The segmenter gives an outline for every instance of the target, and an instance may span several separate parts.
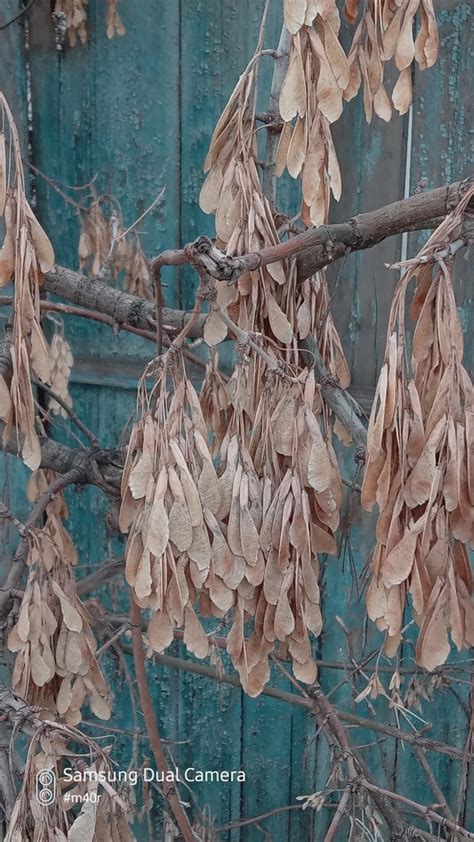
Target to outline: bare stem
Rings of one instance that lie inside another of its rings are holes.
[[[195,836],[181,802],[174,782],[166,780],[169,769],[162,745],[149,688],[146,674],[141,627],[141,612],[139,606],[135,603],[132,593],[131,598],[131,605],[130,618],[132,626],[132,640],[135,669],[142,709],[150,743],[158,770],[163,774],[163,792],[173,811],[177,823],[185,842],[196,842],[197,837]]]

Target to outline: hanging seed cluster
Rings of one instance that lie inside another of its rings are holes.
[[[58,331],[55,333],[51,342],[50,352],[51,360],[51,389],[60,397],[61,397],[68,407],[72,408],[72,400],[69,390],[69,382],[71,371],[74,361],[71,349],[69,344],[62,333]],[[51,396],[48,407],[50,412],[65,418],[67,417],[67,411]]]
[[[400,643],[405,605],[410,600],[419,631],[416,653],[417,662],[430,671],[444,663],[450,651],[449,635],[458,649],[474,644],[474,605],[472,601],[472,575],[466,547],[474,544],[474,394],[471,380],[462,365],[463,339],[452,286],[452,257],[433,259],[434,255],[459,236],[462,213],[474,191],[470,189],[456,210],[438,228],[399,282],[391,309],[384,363],[379,378],[368,431],[368,458],[362,490],[362,505],[370,511],[377,502],[380,512],[376,529],[377,542],[372,564],[372,577],[367,596],[367,613],[386,634],[386,652],[393,655]],[[413,279],[417,280],[411,311],[415,324],[411,353],[411,370],[407,364],[405,303],[408,284]]]
[[[81,230],[78,246],[80,268],[86,270],[93,276],[97,276],[106,265],[113,279],[116,279],[119,273],[124,272],[123,286],[130,293],[149,300],[153,299],[152,284],[148,264],[142,248],[139,236],[133,230],[125,236],[120,211],[112,200],[105,196],[95,196],[89,208],[81,210]],[[107,214],[107,207],[112,204],[112,211]]]
[[[301,175],[303,196],[302,219],[308,225],[322,225],[326,220],[329,208],[330,190],[338,202],[342,189],[340,170],[329,126],[341,116],[343,105],[343,92],[349,82],[350,74],[349,62],[338,40],[340,24],[339,14],[334,0],[324,4],[293,2],[285,2],[285,20],[287,27],[292,34],[288,68],[281,90],[279,104],[281,118],[285,123],[280,139],[275,170],[279,176],[286,168],[295,179]],[[294,128],[291,122],[295,117]]]
[[[312,657],[310,633],[319,635],[322,625],[320,608],[318,552],[334,553],[336,549],[333,534],[338,525],[342,494],[338,467],[330,441],[323,438],[317,414],[321,407],[312,372],[302,371],[297,382],[290,388],[286,382],[268,380],[260,395],[254,417],[245,396],[247,383],[237,384],[229,430],[221,445],[220,460],[223,470],[221,481],[227,489],[227,506],[222,510],[229,546],[233,553],[243,553],[247,563],[244,581],[237,589],[232,628],[228,636],[227,646],[245,691],[252,695],[260,693],[270,675],[268,658],[277,645],[291,656],[295,678],[310,683],[316,678],[316,666]],[[249,638],[244,632],[245,622],[253,617],[253,632]],[[257,370],[249,379],[265,372]]]
[[[209,649],[208,640],[194,610],[197,594],[205,583],[219,594],[217,601],[226,610],[232,605],[233,594],[217,572],[225,562],[228,549],[225,540],[211,540],[215,517],[221,505],[221,493],[218,479],[208,447],[206,426],[197,395],[186,375],[183,361],[179,356],[173,372],[169,372],[167,361],[150,399],[156,396],[156,408],[151,407],[143,383],[141,397],[142,417],[132,430],[122,481],[122,502],[119,519],[120,528],[129,534],[127,545],[125,574],[137,602],[143,607],[151,607],[154,611],[146,634],[154,651],[161,651],[172,643],[174,628],[184,625],[184,641],[189,650],[199,657],[206,657]],[[166,388],[169,373],[175,389],[171,398]]]
[[[296,677],[311,683],[317,674],[309,636],[321,633],[317,552],[335,552],[334,532],[338,524],[342,493],[339,473],[331,441],[331,427],[312,374],[299,361],[296,336],[310,333],[322,321],[321,353],[346,381],[348,372],[334,326],[327,314],[329,300],[323,277],[316,278],[296,295],[296,265],[282,262],[245,273],[234,288],[216,281],[216,298],[205,324],[204,337],[211,348],[227,337],[227,327],[220,315],[221,310],[259,343],[265,358],[242,343],[238,348],[239,362],[228,384],[218,373],[216,352],[208,365],[200,405],[183,370],[171,377],[172,399],[167,395],[167,362],[155,389],[157,409],[148,411],[142,394],[142,417],[132,436],[122,492],[121,529],[130,531],[127,547],[127,578],[140,605],[154,609],[147,636],[153,649],[160,652],[173,641],[174,629],[184,623],[184,641],[192,653],[205,658],[210,646],[195,612],[231,623],[227,647],[246,693],[259,695],[269,678],[269,655],[278,647],[290,653]],[[279,242],[271,208],[262,191],[257,170],[253,121],[255,84],[253,60],[236,87],[216,127],[206,161],[207,176],[199,199],[205,212],[215,212],[218,243],[230,253],[248,253]],[[248,620],[253,625],[250,635],[243,632]]]
[[[20,791],[14,805],[4,842],[86,842],[102,842],[107,839],[116,842],[134,842],[135,838],[131,832],[128,820],[129,808],[127,802],[106,780],[112,775],[108,759],[96,743],[74,728],[53,723],[43,723],[30,742]],[[55,787],[55,796],[51,804],[43,805],[37,795],[47,783],[39,773],[49,770],[55,783],[48,782],[51,790]],[[71,784],[63,775],[64,765],[80,772],[82,780]],[[76,816],[73,809],[78,802],[82,806]],[[98,790],[98,780],[102,777],[105,781]]]
[[[262,192],[255,161],[256,149],[252,116],[252,99],[255,71],[253,66],[250,71],[242,76],[216,126],[205,163],[205,170],[209,172],[200,193],[200,206],[207,213],[215,213],[218,242],[230,254],[243,254],[277,244],[279,240],[268,201]],[[261,330],[266,319],[276,340],[284,346],[292,342],[293,329],[278,302],[281,293],[280,287],[286,283],[288,269],[281,261],[245,274],[239,278],[236,288],[217,282],[217,306],[228,312],[243,330]],[[212,309],[205,328],[204,339],[211,347],[227,337],[227,327]]]
[[[184,644],[197,657],[206,657],[210,645],[195,610],[198,604],[200,615],[224,619],[231,613],[232,627],[228,637],[228,649],[246,692],[254,696],[261,692],[269,677],[268,657],[278,643],[287,646],[293,660],[294,671],[300,680],[312,682],[317,674],[308,633],[319,634],[321,627],[316,551],[335,552],[333,533],[338,525],[341,485],[334,452],[323,438],[314,409],[319,401],[312,374],[305,371],[291,389],[278,381],[264,388],[253,411],[247,388],[266,372],[264,362],[252,356],[254,371],[237,370],[232,409],[219,450],[219,471],[214,466],[207,442],[208,425],[193,387],[186,377],[182,359],[172,377],[174,389],[171,399],[165,390],[167,363],[157,385],[156,409],[145,411],[132,433],[123,479],[120,528],[129,532],[126,553],[126,577],[140,606],[154,610],[146,634],[154,651],[163,651],[173,640],[175,628],[184,625]],[[244,634],[244,623],[253,618],[255,630],[249,640]],[[275,443],[268,434],[270,426],[274,432]]]
[[[108,689],[95,657],[96,645],[88,613],[77,595],[73,566],[77,561],[76,551],[63,522],[68,513],[64,497],[59,492],[46,508],[44,528],[29,537],[28,578],[17,621],[8,638],[8,648],[16,654],[12,680],[13,689],[23,698],[42,709],[47,714],[58,714],[71,726],[81,721],[81,710],[86,701],[97,716],[103,719],[109,719]],[[29,496],[32,501],[46,491],[53,477],[50,472],[40,471],[30,479]]]
[[[348,57],[350,68],[350,80],[343,97],[348,101],[357,94],[362,83],[366,120],[370,123],[374,112],[385,121],[390,121],[393,106],[401,114],[406,114],[412,102],[412,64],[415,59],[422,71],[430,67],[437,61],[439,42],[433,0],[383,0],[380,4],[371,0],[365,7],[362,17],[356,29]],[[400,72],[390,98],[384,86],[384,64],[392,59]],[[345,0],[346,17],[353,23],[358,16],[359,0]],[[413,39],[413,29],[415,18],[421,21],[417,36]]]
[[[83,44],[87,41],[87,20],[88,0],[56,0],[54,8],[54,14],[57,19],[64,17],[69,44],[72,47],[76,45],[78,40]],[[118,10],[118,0],[107,0],[106,25],[106,32],[109,39],[116,35],[123,36],[126,31],[121,20]]]
[[[0,214],[5,220],[6,234],[0,253],[0,287],[15,279],[14,290],[15,300],[11,350],[13,374],[9,388],[0,375],[1,417],[5,424],[3,439],[5,444],[9,439],[14,426],[18,435],[23,433],[22,459],[31,470],[36,470],[40,462],[40,446],[35,427],[35,412],[31,380],[30,367],[41,382],[51,384],[51,363],[49,349],[40,324],[40,289],[44,274],[54,266],[54,253],[49,240],[33,213],[26,198],[20,146],[16,127],[10,109],[4,97],[0,92],[0,105],[9,134],[7,140],[4,132],[0,132]]]
[[[285,124],[280,137],[276,165],[278,176],[286,169],[295,178],[301,175],[303,199],[301,217],[307,225],[324,225],[329,208],[330,190],[337,202],[342,192],[341,176],[329,126],[341,117],[344,102],[353,99],[363,83],[365,118],[370,122],[374,112],[387,122],[391,119],[393,105],[401,115],[407,112],[412,100],[411,65],[415,58],[422,70],[435,64],[438,53],[438,36],[432,0],[385,0],[381,3],[369,2],[356,29],[348,57],[339,42],[340,17],[335,0],[326,0],[322,3],[311,0],[284,0],[285,24],[291,35],[288,69],[280,93],[280,115]],[[390,98],[383,84],[384,64],[393,58],[400,73]],[[346,16],[353,24],[358,16],[358,0],[346,0]],[[421,17],[421,25],[417,37],[413,40],[413,22],[417,12]]]

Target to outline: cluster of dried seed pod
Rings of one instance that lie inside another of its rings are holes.
[[[87,40],[87,18],[88,0],[56,0],[54,8],[54,13],[56,20],[61,18],[65,19],[65,25],[70,47],[76,46],[77,40],[84,44]],[[118,10],[118,0],[107,0],[106,27],[107,36],[110,40],[114,35],[124,35],[126,30],[121,20]]]
[[[349,101],[356,95],[363,83],[366,120],[370,122],[374,112],[387,122],[392,118],[392,104],[400,114],[406,113],[412,101],[411,65],[415,58],[422,70],[435,64],[438,53],[438,34],[432,0],[384,0],[379,4],[370,0],[356,29],[348,57],[339,42],[340,18],[335,0],[326,0],[322,3],[311,0],[284,0],[285,23],[291,35],[288,69],[280,93],[280,113],[284,124],[279,143],[276,166],[277,176],[286,169],[295,178],[301,174],[303,199],[302,218],[308,225],[320,225],[326,221],[331,191],[335,199],[339,200],[342,189],[340,172],[329,126],[341,116],[344,100]],[[384,63],[393,58],[400,73],[390,98],[384,86]],[[354,23],[358,15],[359,0],[346,0],[346,17]],[[421,26],[415,41],[413,37],[413,24],[417,13],[421,14]]]
[[[312,3],[299,3],[294,0],[285,4],[285,21],[292,34],[287,72],[282,85],[279,102],[280,114],[285,124],[281,134],[277,155],[276,170],[278,176],[286,169],[296,179],[301,173],[303,198],[302,219],[307,225],[320,225],[326,221],[331,190],[335,199],[339,200],[342,188],[340,172],[329,125],[341,116],[343,105],[343,93],[349,82],[350,74],[349,62],[338,40],[340,17],[334,0],[322,4]],[[296,117],[294,128],[291,121]]]
[[[318,585],[319,569],[317,553],[334,553],[336,548],[333,536],[339,522],[339,509],[342,497],[340,476],[329,436],[323,438],[318,419],[321,408],[319,392],[315,388],[313,373],[302,370],[293,386],[279,378],[271,378],[262,389],[254,417],[245,419],[249,406],[241,402],[237,390],[229,423],[230,431],[221,446],[222,481],[233,487],[229,515],[223,514],[230,548],[236,553],[243,552],[247,563],[243,588],[239,586],[233,616],[233,625],[228,637],[228,650],[239,673],[243,687],[251,696],[260,693],[269,677],[268,658],[278,644],[288,652],[292,660],[294,674],[300,680],[310,683],[316,678],[316,667],[312,654],[310,634],[319,635],[322,625]],[[244,623],[253,616],[253,632],[249,638],[244,635]],[[247,509],[254,525],[248,523]],[[240,531],[233,532],[240,522]],[[242,433],[247,426],[247,437]]]
[[[113,204],[111,211],[107,215],[106,210],[110,204],[109,197],[96,196],[87,209],[81,213],[81,231],[78,246],[78,253],[81,269],[87,269],[93,277],[107,264],[113,277],[119,270],[120,262],[125,256],[125,245],[124,241],[119,242],[117,246],[113,247],[121,228],[120,214]]]
[[[119,0],[108,0],[107,5],[107,12],[106,19],[107,27],[106,32],[109,39],[113,38],[115,35],[124,36],[126,31],[119,14],[118,9],[118,4]]]
[[[110,764],[105,754],[95,742],[71,726],[47,722],[38,727],[30,743],[25,766],[21,788],[13,808],[4,842],[19,842],[24,839],[30,842],[86,842],[101,842],[106,839],[115,842],[134,842],[135,838],[130,830],[129,821],[131,817],[129,804],[122,794],[117,792],[109,782],[112,775]],[[71,769],[74,780],[71,786],[71,775],[65,776],[63,770],[65,765]],[[79,803],[81,807],[79,813],[72,808]],[[37,719],[31,724],[40,725]]]
[[[401,0],[395,3],[390,0],[384,0],[379,4],[372,1],[367,5],[355,32],[348,57],[350,68],[350,80],[343,97],[349,101],[357,94],[362,82],[364,87],[364,105],[367,122],[371,121],[373,112],[386,121],[390,120],[392,113],[392,104],[400,114],[407,113],[412,101],[412,63],[415,58],[421,70],[431,67],[437,60],[439,42],[433,0]],[[391,101],[383,83],[384,63],[393,59],[400,73],[391,95]],[[346,13],[352,22],[357,17],[358,0],[346,0]],[[414,20],[418,14],[421,18],[421,25],[415,41],[413,37]]]
[[[0,376],[0,387],[2,395],[1,417],[5,421],[4,442],[9,440],[13,426],[23,436],[22,455],[24,461],[31,470],[36,470],[40,462],[40,445],[36,430],[35,412],[30,368],[43,383],[51,383],[51,365],[49,349],[40,324],[40,288],[44,275],[54,264],[54,254],[50,241],[35,217],[26,198],[24,178],[18,135],[12,114],[4,96],[0,92],[0,105],[9,134],[8,141],[10,169],[7,173],[6,136],[0,132],[0,214],[5,216],[6,234],[0,253],[0,287],[15,278],[14,291],[15,301],[11,349],[13,375],[8,389],[4,380]]]
[[[154,609],[147,635],[151,646],[157,651],[162,651],[172,642],[174,629],[184,624],[184,640],[189,649],[200,658],[208,654],[208,641],[194,610],[196,595],[213,571],[216,553],[223,551],[214,540],[211,548],[209,524],[213,522],[220,505],[220,487],[207,442],[207,432],[198,397],[192,384],[186,377],[183,360],[178,356],[178,369],[171,373],[175,388],[171,399],[167,390],[168,358],[151,396],[156,396],[156,408],[151,408],[147,394],[142,394],[143,415],[132,431],[122,480],[122,501],[119,522],[121,530],[128,533],[125,574],[139,605]],[[220,588],[228,608],[232,602],[232,593],[225,595],[226,586],[220,580]]]
[[[8,648],[16,654],[12,680],[13,689],[23,698],[40,708],[45,715],[57,714],[72,726],[81,721],[81,708],[87,702],[95,714],[104,720],[110,717],[108,689],[95,657],[96,643],[91,627],[91,620],[86,609],[77,595],[75,577],[72,567],[77,561],[76,551],[62,520],[68,515],[64,496],[58,492],[46,508],[44,525],[41,530],[28,535],[28,578],[17,621],[8,637]],[[53,477],[50,472],[42,470],[30,478],[29,495],[32,501],[46,491]]]
[[[372,564],[372,577],[367,596],[367,611],[380,629],[387,632],[386,651],[393,655],[400,643],[405,603],[411,598],[414,617],[420,628],[416,653],[418,663],[430,671],[444,662],[450,652],[449,634],[459,650],[474,643],[474,604],[472,600],[472,576],[466,545],[474,546],[474,392],[470,378],[462,365],[463,341],[451,280],[452,257],[436,257],[458,234],[463,211],[474,191],[472,187],[456,209],[433,234],[416,261],[411,261],[396,289],[390,315],[385,360],[380,374],[368,431],[368,458],[362,490],[362,505],[370,511],[377,502],[380,512],[376,529],[377,543]],[[405,301],[408,283],[416,278],[416,288],[411,311],[416,322],[412,345],[412,369],[408,369],[405,333]]]
[[[51,388],[65,403],[68,407],[72,407],[72,400],[69,390],[69,382],[71,371],[74,361],[71,349],[69,344],[62,332],[58,331],[54,335],[50,345],[51,367]],[[50,412],[67,418],[67,411],[51,396],[48,407]]]
[[[241,77],[214,131],[205,165],[208,175],[201,190],[200,206],[207,213],[215,213],[218,244],[230,254],[244,254],[277,244],[279,240],[270,206],[262,192],[255,159],[256,147],[253,129],[251,99],[254,89],[253,65],[249,72]],[[230,313],[234,321],[244,330],[262,330],[264,323],[269,324],[275,339],[285,346],[293,340],[293,330],[278,301],[280,294],[279,287],[285,284],[288,268],[281,261],[241,275],[235,289],[223,283],[217,283],[217,306]],[[227,328],[217,314],[211,311],[205,330],[204,340],[212,347],[227,337]]]
[[[226,618],[232,610],[232,628],[228,638],[228,649],[246,692],[254,696],[261,692],[269,676],[268,657],[278,643],[288,646],[297,678],[311,683],[317,674],[309,635],[321,632],[317,552],[335,552],[334,532],[338,524],[342,488],[336,461],[330,442],[324,440],[315,411],[320,413],[321,403],[312,372],[302,371],[291,387],[279,378],[264,385],[265,364],[255,355],[250,380],[263,384],[250,398],[245,363],[238,367],[230,384],[219,382],[221,407],[226,419],[224,436],[219,440],[218,469],[214,467],[207,440],[210,419],[204,416],[196,392],[185,374],[183,359],[165,361],[160,377],[149,398],[142,393],[143,414],[132,433],[123,478],[120,528],[129,533],[126,552],[126,578],[139,605],[153,608],[147,636],[153,649],[160,652],[172,643],[175,628],[184,625],[184,643],[198,658],[207,656],[209,643],[195,610],[198,605],[201,617]],[[255,620],[252,637],[245,639],[244,623]],[[167,394],[167,378],[171,373],[174,389],[172,397]]]
[[[228,384],[219,380],[214,357],[209,365],[202,389],[202,401],[219,467],[220,483],[228,483],[229,505],[220,511],[220,528],[234,557],[245,560],[235,584],[235,567],[230,568],[230,579],[225,581],[236,591],[228,649],[246,692],[254,696],[261,692],[269,676],[269,656],[277,646],[291,655],[295,675],[302,681],[314,681],[316,668],[311,649],[311,634],[318,635],[321,629],[317,552],[335,553],[334,533],[338,523],[342,496],[340,475],[331,442],[332,432],[329,414],[323,405],[312,374],[303,366],[297,347],[298,337],[314,336],[327,367],[347,386],[350,374],[329,309],[329,293],[322,273],[298,288],[294,261],[284,261],[243,275],[234,289],[217,282],[217,301],[206,322],[204,338],[212,347],[228,335],[218,312],[223,310],[265,349],[265,358],[242,343],[238,348],[238,364]],[[211,168],[201,193],[201,206],[208,212],[216,211],[217,236],[230,253],[243,254],[280,242],[272,211],[261,187],[255,160],[254,138],[246,124],[253,110],[251,82],[242,77],[214,132],[206,164]],[[244,624],[253,617],[252,635],[244,635]],[[327,205],[318,207],[323,221],[327,218]],[[290,59],[290,86],[296,53]]]
[[[78,38],[81,43],[85,43],[87,39],[87,30],[86,26],[87,18],[87,10],[88,0],[56,0],[54,8],[54,14],[57,19],[61,18],[65,19],[65,23],[69,44],[72,47],[76,45]]]
[[[120,211],[107,196],[96,196],[89,207],[81,212],[81,230],[78,246],[78,254],[81,269],[87,269],[92,276],[96,276],[106,267],[112,278],[116,279],[119,273],[124,272],[123,287],[130,293],[149,300],[153,299],[151,278],[148,264],[143,251],[139,237],[135,231],[125,232],[122,223]],[[106,212],[112,203],[111,213]]]

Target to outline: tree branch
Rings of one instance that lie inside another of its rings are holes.
[[[102,483],[119,490],[125,454],[125,449],[120,448],[112,449],[94,449],[72,448],[52,440],[45,436],[40,436],[41,454],[41,468],[50,469],[60,474],[64,474],[75,468],[82,467],[81,483],[95,484],[100,487]],[[13,429],[9,439],[3,448],[8,452],[16,456],[20,454],[22,449],[23,435],[18,437]],[[97,476],[87,467],[92,457],[99,469]],[[0,438],[3,434],[4,424],[0,421]]]
[[[124,559],[118,559],[102,566],[95,570],[90,574],[84,577],[77,582],[77,592],[79,596],[84,596],[105,585],[105,583],[119,575],[123,575],[125,564]]]
[[[319,269],[335,261],[350,251],[370,248],[390,236],[413,230],[422,230],[437,222],[454,208],[468,186],[469,179],[412,196],[370,212],[356,216],[346,222],[319,227],[296,236],[287,242],[239,257],[227,256],[214,247],[212,253],[204,251],[199,258],[203,269],[219,280],[232,281],[245,271],[296,256],[298,264],[298,278],[301,282]],[[57,265],[45,275],[44,289],[78,305],[111,316],[117,323],[147,330],[156,330],[155,304],[116,289],[104,283]],[[153,269],[164,265],[179,266],[189,262],[190,248],[165,251],[151,262]],[[163,308],[164,330],[168,326],[174,330],[181,330],[189,319],[191,314],[182,311]],[[206,316],[201,316],[193,325],[189,335],[193,337],[201,337]]]
[[[419,193],[370,212],[358,215],[345,222],[321,226],[298,235],[287,241],[246,255],[232,257],[224,254],[214,247],[211,253],[203,251],[202,266],[213,278],[233,282],[245,272],[292,257],[297,257],[298,281],[302,282],[316,272],[350,252],[370,248],[388,237],[415,230],[421,230],[438,225],[442,218],[455,208],[472,182],[471,178],[423,193]],[[162,265],[183,265],[189,262],[186,248],[163,252],[156,260]],[[196,243],[207,238],[197,238]]]
[[[94,310],[112,317],[114,321],[120,325],[129,325],[136,328],[156,331],[155,307],[154,303],[114,288],[101,281],[86,277],[79,273],[63,267],[56,266],[45,275],[44,288],[47,292],[58,295],[74,304]],[[165,331],[167,326],[175,330],[181,330],[191,316],[183,311],[163,308],[163,324]],[[194,338],[202,336],[205,317],[203,316],[196,321],[189,335]]]
[[[425,737],[416,732],[406,732],[396,727],[377,722],[378,721],[337,709],[337,716],[343,722],[365,729],[384,734],[412,745],[417,745],[424,749],[442,754],[462,761],[465,755],[463,751],[439,741]],[[153,659],[162,666],[190,672],[221,683],[241,689],[239,676],[222,672],[204,664],[164,654],[154,654]],[[277,688],[267,686],[262,690],[262,695],[312,711],[313,707],[311,700]],[[125,653],[131,654],[131,649],[125,643],[119,642]],[[469,760],[474,760],[474,753],[469,752],[467,756]]]
[[[443,827],[464,838],[474,839],[474,833],[470,832],[458,824],[442,816],[429,808],[395,792],[383,789],[362,777],[360,784],[369,791],[375,794],[381,795],[388,799],[394,800],[411,808],[420,814],[429,822],[434,822]]]
[[[196,842],[197,837],[195,836],[181,802],[175,783],[166,779],[169,768],[163,749],[154,711],[146,675],[141,628],[141,612],[139,607],[135,602],[131,593],[131,611],[130,618],[132,626],[132,644],[136,676],[144,718],[152,750],[158,770],[163,773],[163,792],[173,811],[177,823],[185,842]]]
[[[40,496],[31,510],[24,526],[20,543],[13,557],[12,562],[2,586],[0,593],[0,621],[4,618],[8,612],[11,603],[12,591],[20,582],[26,562],[29,545],[29,531],[37,527],[48,505],[59,491],[70,485],[81,481],[82,475],[82,469],[79,465],[69,471],[56,478]]]
[[[321,389],[325,402],[351,435],[354,445],[363,451],[356,454],[357,460],[363,462],[365,458],[365,449],[367,441],[367,431],[361,419],[362,411],[360,406],[350,394],[340,386],[338,382],[330,373],[325,365],[318,347],[312,336],[300,341],[300,346],[303,350],[302,356],[307,359],[307,364],[314,369],[316,382],[321,385]]]
[[[91,447],[100,447],[99,442],[95,435],[94,435],[74,412],[69,404],[57,393],[46,384],[34,378],[33,377],[32,383],[54,400],[64,411],[69,417],[71,421],[84,435],[90,442]]]
[[[207,238],[202,237],[182,249],[165,251],[151,262],[152,271],[156,277],[164,265],[176,266],[191,262],[197,271],[210,274],[213,278],[234,283],[243,272],[291,257],[297,257],[298,277],[301,281],[351,251],[369,248],[389,236],[412,230],[423,229],[452,210],[469,185],[470,179],[424,193],[419,193],[371,212],[355,216],[347,222],[319,227],[296,236],[286,242],[247,255],[232,257],[224,254]],[[157,330],[155,304],[111,287],[96,279],[87,279],[78,273],[56,266],[45,278],[45,289],[74,303],[104,314],[119,324],[145,331]],[[356,405],[345,391],[330,377],[314,344],[307,340],[301,344],[311,355],[317,381],[321,384],[324,398],[336,416],[351,434],[356,447],[366,447],[366,432]],[[182,331],[188,323],[187,336],[201,337],[206,316],[162,308],[163,327]]]

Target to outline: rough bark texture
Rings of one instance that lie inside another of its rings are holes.
[[[77,305],[104,313],[115,319],[118,324],[125,323],[137,328],[148,329],[156,327],[154,304],[114,288],[103,282],[85,277],[79,273],[63,267],[57,266],[45,275],[44,289],[48,292],[58,295]],[[163,324],[177,330],[181,330],[189,319],[189,315],[183,311],[163,308]],[[201,336],[205,317],[201,317],[190,332],[191,337]]]

